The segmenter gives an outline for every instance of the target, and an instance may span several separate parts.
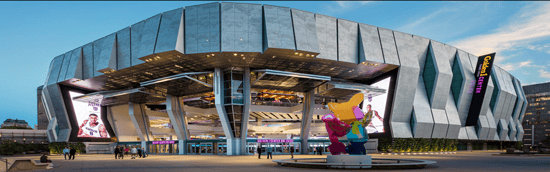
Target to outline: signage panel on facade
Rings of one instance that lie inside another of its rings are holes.
[[[173,144],[176,142],[174,141],[153,141],[152,144]]]
[[[473,90],[473,94],[469,112],[466,123],[466,126],[475,126],[479,118],[481,112],[481,108],[484,97],[491,73],[495,55],[495,53],[484,55],[479,57],[477,63],[475,73],[474,72],[475,78],[475,86]]]
[[[292,143],[293,141],[293,139],[258,139],[257,142],[260,143]]]

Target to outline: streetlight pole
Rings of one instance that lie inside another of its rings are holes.
[[[531,144],[533,148],[534,144],[534,138],[535,140],[534,129],[535,125],[533,123],[532,128],[531,132],[532,130],[532,135],[531,135],[532,137],[531,141],[532,139],[532,144]]]

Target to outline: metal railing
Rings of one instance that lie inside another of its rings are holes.
[[[8,159],[4,159],[0,157],[0,161],[6,162],[5,163],[5,171],[7,172],[8,170],[8,168],[9,164]]]

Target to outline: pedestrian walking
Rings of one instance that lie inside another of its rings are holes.
[[[134,146],[131,150],[131,154],[132,158],[130,159],[135,159],[137,155],[137,148],[135,147]]]
[[[141,148],[137,148],[137,153],[140,158],[142,157],[142,149]]]
[[[123,153],[124,151],[123,147],[120,147],[119,150],[119,158],[122,159],[124,158],[124,153]]]
[[[294,153],[294,149],[292,148],[290,148],[291,159],[293,159]]]
[[[261,145],[258,145],[257,147],[258,159],[261,159],[261,154],[262,152]]]
[[[73,148],[70,149],[70,154],[69,158],[70,160],[72,156],[72,160],[74,160],[76,152],[77,151]]]
[[[144,158],[148,155],[146,155],[147,152],[145,148],[143,146],[141,149],[142,154],[142,158]]]
[[[119,147],[117,147],[119,146],[115,147],[114,151],[115,157],[116,160],[119,156],[119,154],[121,154]]]
[[[67,160],[67,157],[68,155],[70,160],[70,154],[69,156],[70,150],[68,147],[65,147],[63,150],[63,152],[65,160]]]
[[[267,147],[266,151],[267,149],[267,159],[271,158],[272,160],[272,148],[271,147]]]

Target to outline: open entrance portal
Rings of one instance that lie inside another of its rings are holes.
[[[91,93],[74,99],[84,101],[91,99],[103,98],[102,105],[107,107],[109,122],[113,123],[114,130],[119,139],[119,144],[133,143],[139,147],[145,147],[150,154],[187,154],[210,155],[234,155],[255,154],[260,146],[263,152],[270,146],[275,154],[312,154],[316,152],[328,153],[328,136],[325,126],[321,119],[323,115],[331,113],[325,105],[330,102],[345,102],[354,95],[363,92],[369,99],[385,95],[388,89],[346,80],[317,75],[264,69],[254,70],[239,68],[217,69],[213,72],[201,72],[183,73],[140,83],[140,87],[124,90]],[[266,142],[265,139],[278,140],[293,140],[282,142]],[[134,126],[136,131],[127,131]],[[225,92],[216,93],[217,89]],[[251,98],[246,100],[247,94]]]

